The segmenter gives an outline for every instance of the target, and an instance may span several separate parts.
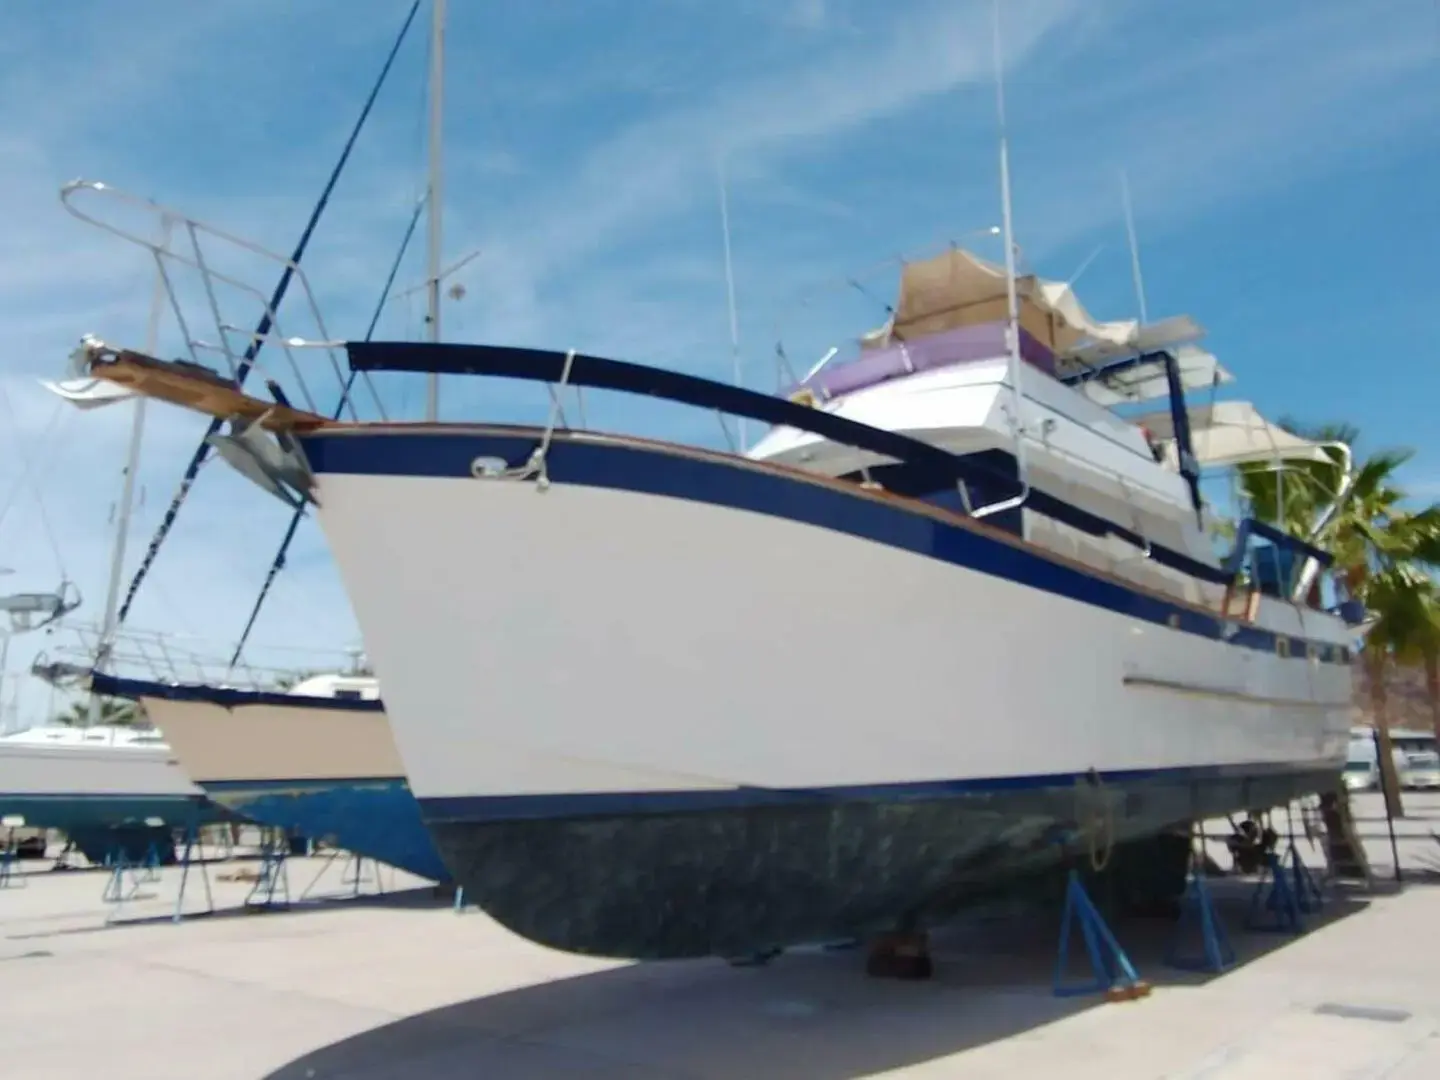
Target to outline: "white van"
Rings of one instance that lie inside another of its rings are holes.
[[[1379,785],[1379,772],[1375,761],[1371,759],[1351,757],[1345,764],[1342,776],[1347,791],[1368,791],[1376,789]]]
[[[1390,731],[1396,775],[1402,788],[1413,790],[1440,790],[1440,755],[1433,732],[1420,729],[1395,728]],[[1378,786],[1378,771],[1374,765],[1376,758],[1374,731],[1368,727],[1352,727],[1348,758],[1344,775],[1349,790],[1367,790]],[[1369,784],[1365,786],[1367,771],[1373,774]]]

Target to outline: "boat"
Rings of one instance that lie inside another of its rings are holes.
[[[40,725],[0,737],[0,817],[8,827],[58,829],[96,865],[122,852],[133,863],[147,858],[152,844],[164,862],[173,857],[172,841],[177,830],[195,828],[221,820],[222,816],[178,767],[161,731],[117,725],[74,726]]]
[[[776,394],[581,352],[448,343],[440,339],[438,80],[433,75],[427,342],[309,341],[276,333],[261,393],[244,389],[259,343],[222,371],[202,366],[199,341],[180,362],[85,337],[71,371],[226,422],[210,441],[232,467],[292,507],[314,507],[380,677],[398,752],[436,846],[467,898],[517,934],[565,951],[630,959],[757,955],[787,945],[920,929],[1011,883],[1080,863],[1092,869],[1188,823],[1333,788],[1347,752],[1355,613],[1317,544],[1245,517],[1222,554],[1201,474],[1249,459],[1257,436],[1280,458],[1325,453],[1263,421],[1236,440],[1223,415],[1209,417],[1216,451],[1198,444],[1185,394],[1228,382],[1192,318],[1096,321],[1067,284],[1016,272],[1001,110],[1002,268],[959,246],[904,266],[890,320],[861,339],[855,359],[823,363]],[[594,389],[708,411],[769,429],[754,446],[729,450],[602,430],[571,427],[563,404]],[[470,375],[546,383],[552,406],[543,425],[440,421],[439,382]],[[424,423],[364,417],[349,388],[379,372],[425,374],[429,385]],[[315,410],[323,388],[298,389],[285,368],[303,346],[351,369],[333,416]],[[1146,429],[1126,409],[1165,398],[1168,431]],[[67,207],[78,193],[115,191],[83,181],[65,188]]]
[[[1017,320],[996,322],[994,296],[1014,278],[959,249],[905,268],[893,323],[863,340],[859,358],[773,396],[671,371],[578,354],[471,345],[355,342],[345,346],[352,370],[483,374],[546,382],[558,392],[605,388],[741,415],[771,428],[747,454],[559,426],[417,423],[340,422],[240,392],[226,377],[90,341],[80,351],[82,369],[135,391],[232,419],[230,439],[295,498],[312,499],[380,677],[399,754],[438,849],[468,898],[518,934],[559,949],[625,958],[733,955],[943,919],[997,883],[1152,837],[1172,827],[1333,787],[1348,750],[1352,628],[1349,609],[1311,607],[1290,585],[1329,563],[1326,552],[1253,519],[1240,522],[1231,553],[1217,556],[1198,479],[1237,449],[1203,458],[1189,425],[1186,371],[1215,373],[1192,319],[1099,324],[1064,287],[1034,279],[1017,283]],[[1101,402],[1136,398],[1148,378],[1170,396],[1171,437],[1150,433]],[[1308,444],[1277,451],[1301,457],[1323,451]]]
[[[251,821],[315,840],[437,882],[446,883],[451,879],[428,834],[403,772],[374,677],[354,672],[314,674],[282,692],[142,680],[93,671],[88,678],[92,692],[139,702],[149,719],[164,730],[183,769],[213,802]]]

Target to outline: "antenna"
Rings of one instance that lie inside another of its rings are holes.
[[[1148,323],[1147,308],[1137,240],[1133,217],[1128,179],[1126,172],[1123,168],[1120,173],[1123,206],[1131,261],[1132,275],[1141,325]]]
[[[999,167],[1002,203],[1002,228],[1005,257],[1007,316],[1006,334],[1008,358],[1007,377],[1011,384],[1012,393],[1016,472],[1021,485],[1021,491],[1016,495],[971,511],[971,517],[981,518],[1023,506],[1028,499],[1030,488],[1026,467],[1024,423],[1021,413],[1022,404],[1019,309],[1012,213],[1004,91],[1000,0],[993,0],[993,61],[995,73],[996,104],[999,133]],[[1022,535],[1028,535],[1023,514],[1021,523]]]
[[[737,387],[744,387],[738,335],[738,324],[733,271],[728,206],[728,193],[724,157],[722,153],[718,167],[719,177],[719,190],[727,297],[733,380]],[[746,420],[741,416],[737,421],[739,450],[743,453],[746,446]]]
[[[427,223],[427,253],[428,317],[429,341],[439,343],[441,335],[441,295],[442,191],[443,178],[442,167],[444,59],[444,33],[446,0],[433,0],[431,54],[428,148],[429,152]],[[439,374],[431,372],[427,377],[426,421],[434,422],[438,419],[439,399]]]

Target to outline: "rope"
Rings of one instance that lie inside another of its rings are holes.
[[[273,320],[326,206],[418,11],[421,0],[414,0],[402,27],[335,166],[290,259],[282,273],[270,301],[236,370],[235,387],[242,387],[257,358],[272,325]],[[217,417],[210,424],[182,477],[178,491],[166,512],[129,586],[116,620],[117,627],[125,621],[134,600],[196,479],[211,449],[210,439],[219,433],[224,421]]]
[[[0,526],[13,507],[22,489],[28,486],[35,498],[42,530],[50,547],[62,579],[69,581],[68,573],[57,535],[50,520],[41,483],[34,473],[40,454],[26,454],[22,451],[17,456],[20,463],[20,474],[0,510]],[[44,446],[69,417],[62,414],[66,403],[58,400],[35,445]],[[19,421],[7,390],[0,384],[0,403],[8,419],[9,428],[18,435],[20,431]]]
[[[295,511],[275,557],[268,571],[246,624],[230,660],[230,668],[234,668],[238,663],[274,582],[285,563],[286,556],[303,517],[303,506]],[[407,250],[427,200],[423,197],[418,201],[391,266],[364,337],[367,341],[371,339],[382,315]],[[352,369],[332,415],[332,419],[339,419],[358,373]]]
[[[1093,769],[1087,780],[1077,780],[1077,784],[1086,785],[1077,789],[1077,799],[1076,814],[1077,822],[1083,817],[1080,804],[1083,800],[1079,796],[1080,791],[1095,791],[1098,804],[1089,815],[1085,833],[1087,838],[1089,862],[1093,871],[1099,874],[1107,868],[1113,855],[1115,843],[1115,830],[1114,811],[1104,782]],[[1102,834],[1104,838],[1103,846],[1098,839]]]

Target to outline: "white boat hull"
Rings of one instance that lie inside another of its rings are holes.
[[[1058,856],[1050,833],[1123,841],[1193,817],[1311,791],[1345,759],[1350,681],[1340,620],[1283,604],[1266,605],[1263,623],[1225,639],[1216,616],[1049,557],[996,533],[874,494],[719,455],[616,440],[555,441],[549,485],[470,476],[472,459],[523,460],[534,440],[481,432],[394,431],[307,436],[324,526],[381,680],[401,757],[445,857],[470,896],[524,934],[568,949],[629,955],[688,955],[837,932],[889,917],[958,881],[982,882]],[[602,897],[560,901],[609,878]],[[1275,633],[1293,639],[1291,657],[1276,655]],[[674,917],[654,913],[656,903],[686,908]]]
[[[159,822],[174,829],[213,819],[213,813],[203,806],[203,793],[181,771],[168,748],[52,746],[0,742],[0,816],[22,819],[27,826],[62,829],[72,833]]]

